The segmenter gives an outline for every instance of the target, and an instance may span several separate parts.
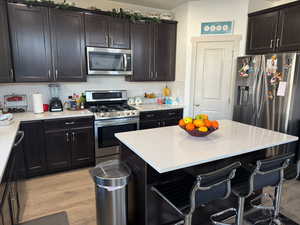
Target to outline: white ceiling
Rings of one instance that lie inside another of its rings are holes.
[[[122,2],[126,3],[139,5],[149,7],[163,9],[170,10],[178,6],[183,3],[190,1],[188,0],[112,0],[110,1]]]

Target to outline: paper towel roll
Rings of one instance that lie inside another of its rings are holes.
[[[36,93],[38,94],[34,94],[32,95],[33,103],[33,112],[37,114],[39,113],[43,113],[43,101],[42,94]]]

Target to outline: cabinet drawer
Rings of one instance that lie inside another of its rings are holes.
[[[80,118],[72,118],[64,119],[48,120],[44,121],[44,123],[45,131],[54,130],[68,129],[82,127],[93,127],[93,118],[91,117],[82,117]]]
[[[162,111],[149,111],[147,112],[141,112],[140,115],[140,120],[143,121],[156,120],[161,119],[163,115]]]
[[[181,118],[183,117],[183,109],[176,109],[172,110],[167,110],[163,111],[163,118],[166,119]]]
[[[183,117],[183,109],[173,109],[169,110],[163,110],[155,111],[141,112],[140,115],[140,120],[142,121],[146,121],[170,119],[179,119]]]

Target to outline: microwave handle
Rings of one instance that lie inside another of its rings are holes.
[[[127,55],[125,54],[123,54],[124,64],[124,71],[127,71]]]

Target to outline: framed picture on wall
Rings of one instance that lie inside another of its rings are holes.
[[[208,35],[225,34],[232,34],[233,32],[234,25],[233,21],[223,21],[219,22],[207,22],[201,23],[201,34]]]

